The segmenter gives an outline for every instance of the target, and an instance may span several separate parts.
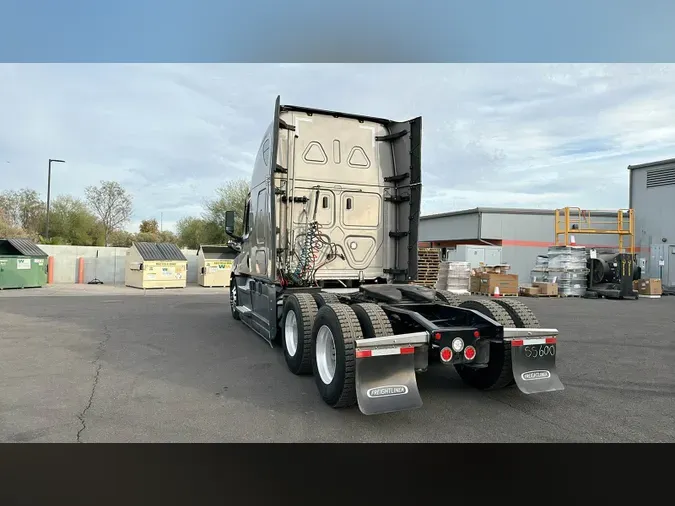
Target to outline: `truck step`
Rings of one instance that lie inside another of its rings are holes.
[[[238,311],[243,314],[245,314],[251,312],[251,309],[245,306],[236,306],[237,310]]]

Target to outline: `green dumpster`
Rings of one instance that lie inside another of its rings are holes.
[[[43,287],[47,281],[48,255],[29,239],[0,239],[0,289],[15,288]]]

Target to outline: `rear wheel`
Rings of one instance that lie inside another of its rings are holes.
[[[298,375],[310,373],[312,369],[311,362],[311,349],[312,329],[317,312],[316,304],[312,295],[301,293],[289,295],[284,304],[281,325],[283,336],[282,340],[285,359],[289,370],[294,374]]]
[[[517,300],[510,298],[501,298],[494,301],[502,307],[509,315],[517,328],[542,328],[537,318],[531,310],[523,303]]]
[[[436,298],[442,302],[446,303],[452,306],[460,306],[461,300],[459,296],[449,291],[445,290],[436,290]]]
[[[390,336],[394,334],[391,324],[387,315],[378,304],[368,303],[359,303],[350,306],[356,315],[363,333],[364,340],[369,338]]]
[[[334,408],[348,407],[356,404],[355,369],[356,365],[355,350],[355,341],[363,337],[358,318],[353,310],[347,304],[325,304],[317,313],[312,333],[312,368],[319,393],[326,404]]]
[[[483,390],[494,390],[506,387],[513,383],[513,376],[511,356],[511,344],[507,342],[501,343],[490,343],[490,357],[487,367],[481,368],[474,368],[461,364],[455,366],[459,375],[464,382],[476,388]],[[505,327],[515,328],[513,320],[502,306],[493,301],[487,300],[480,301],[476,300],[468,300],[461,303],[460,307],[474,310],[496,321]]]
[[[311,293],[316,303],[318,308],[320,308],[324,305],[330,303],[339,303],[339,299],[336,294],[328,292],[320,292],[316,293]]]
[[[230,281],[230,300],[231,314],[235,320],[241,320],[240,315],[237,309],[238,301],[238,287],[236,283],[236,280],[233,276]]]

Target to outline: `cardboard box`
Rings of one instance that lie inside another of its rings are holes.
[[[480,283],[480,288],[478,293],[492,295],[494,292],[496,287],[499,287],[500,294],[517,295],[519,290],[518,279],[518,275],[514,274],[498,274],[488,273],[479,275]]]
[[[481,277],[477,275],[472,275],[470,279],[470,286],[469,291],[472,293],[480,293],[481,281]]]
[[[537,287],[540,295],[550,296],[554,296],[559,294],[559,288],[557,283],[544,282],[534,282],[533,286]]]
[[[662,284],[660,279],[651,278],[653,279],[643,279],[639,280],[638,294],[642,295],[662,295]]]
[[[633,290],[635,291],[639,291],[639,284],[640,280],[633,280]]]
[[[532,287],[521,287],[520,290],[520,294],[524,296],[535,296],[539,294],[539,288],[535,286],[530,286]]]

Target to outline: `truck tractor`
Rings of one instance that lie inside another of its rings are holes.
[[[372,415],[422,407],[416,376],[432,367],[453,367],[466,384],[485,390],[516,386],[527,395],[564,389],[556,370],[557,330],[542,328],[532,311],[513,298],[463,300],[451,292],[416,285],[418,266],[418,232],[421,202],[421,117],[399,122],[381,118],[281,104],[277,96],[272,122],[264,133],[254,164],[249,196],[243,211],[243,235],[234,235],[235,210],[226,212],[225,228],[238,252],[231,271],[230,300],[231,314],[271,344],[281,345],[289,371],[297,375],[313,375],[321,398],[334,409],[357,405],[362,413]]]

